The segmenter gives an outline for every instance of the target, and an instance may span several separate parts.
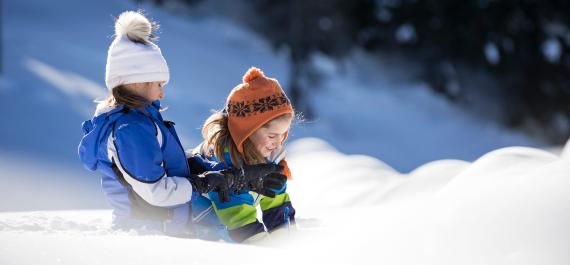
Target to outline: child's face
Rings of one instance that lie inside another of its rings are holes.
[[[147,83],[148,85],[146,89],[146,95],[144,95],[149,101],[153,101],[158,100],[164,98],[163,85],[166,83],[162,81],[158,81],[154,82],[149,82]]]
[[[126,85],[130,90],[138,95],[143,97],[151,102],[157,100],[164,98],[163,87],[165,83],[164,81],[153,81],[155,82],[135,83]]]
[[[272,120],[254,132],[249,138],[259,153],[260,152],[266,158],[270,156],[272,151],[277,148],[281,147],[283,141],[286,133],[289,130],[292,118],[290,117],[285,117]]]

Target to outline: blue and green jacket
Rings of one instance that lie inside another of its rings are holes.
[[[208,196],[217,215],[222,224],[227,226],[230,238],[237,242],[241,242],[260,233],[270,232],[283,227],[287,227],[294,224],[295,210],[292,205],[289,195],[286,191],[286,183],[282,189],[276,192],[276,198],[267,197],[248,190],[243,190],[237,193],[230,193],[230,202],[222,202],[216,192],[210,192]],[[195,155],[195,160],[191,164],[191,168],[202,168],[203,171],[210,170],[217,170],[234,167],[227,149],[224,155],[225,163],[221,163],[219,159],[214,156],[208,156],[203,153]],[[289,169],[285,160],[272,160],[267,163],[274,163],[283,165],[285,168],[284,173],[290,177]],[[263,224],[258,221],[257,216],[257,205],[261,207]],[[284,150],[280,149],[274,153],[284,154]],[[203,161],[211,161],[206,163]]]

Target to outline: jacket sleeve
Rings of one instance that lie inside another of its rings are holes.
[[[192,196],[192,186],[189,180],[184,177],[167,177],[164,167],[163,157],[160,145],[157,138],[158,129],[151,121],[145,122],[117,123],[111,135],[108,140],[107,146],[109,159],[116,165],[126,182],[131,185],[135,192],[151,205],[166,207],[178,205],[185,203],[191,200]]]

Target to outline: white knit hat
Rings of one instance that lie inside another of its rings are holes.
[[[151,22],[143,15],[137,12],[131,11],[126,11],[121,14],[116,21],[115,26],[115,38],[108,50],[108,54],[106,68],[106,85],[109,90],[119,85],[137,83],[159,81],[169,82],[169,71],[168,66],[158,46],[151,42],[151,37],[153,26]]]

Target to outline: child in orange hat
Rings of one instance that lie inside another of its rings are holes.
[[[213,207],[221,222],[227,226],[231,238],[237,242],[250,241],[282,228],[290,228],[294,223],[295,210],[286,191],[286,179],[291,179],[291,173],[284,158],[285,152],[283,144],[287,137],[290,126],[294,116],[294,111],[290,102],[277,80],[266,77],[260,69],[252,67],[244,75],[243,82],[235,87],[228,96],[225,109],[212,114],[205,122],[202,131],[204,142],[194,150],[207,159],[218,162],[225,168],[238,168],[249,165],[268,163],[280,164],[284,169],[279,176],[272,176],[272,180],[282,178],[282,182],[261,181],[257,184],[244,189],[240,192],[231,194],[229,202],[222,202],[216,193],[208,194],[212,202]],[[262,211],[263,224],[257,220],[257,203]]]

